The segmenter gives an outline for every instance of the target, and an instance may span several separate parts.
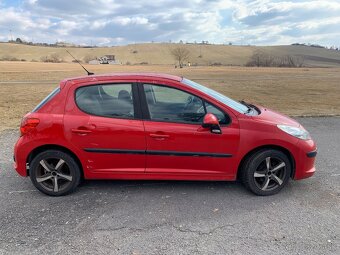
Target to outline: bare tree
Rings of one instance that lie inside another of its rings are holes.
[[[254,53],[251,57],[249,61],[247,62],[246,66],[255,66],[260,67],[261,65],[261,58],[260,54],[256,53]]]
[[[189,60],[188,59],[190,55],[190,51],[187,49],[181,46],[182,47],[177,47],[171,50],[171,53],[172,55],[178,63],[181,69],[183,66],[183,62],[187,60]]]
[[[252,56],[246,65],[249,66],[266,67],[272,66],[274,61],[274,58],[271,56],[264,53],[260,51],[256,51]]]
[[[292,61],[290,61],[292,65],[290,66],[293,67],[303,67],[305,59],[304,56],[290,56],[291,60]]]
[[[245,66],[269,67],[303,67],[304,65],[304,57],[302,56],[291,56],[293,55],[278,56],[274,57],[265,53],[257,51],[258,52],[255,52]]]
[[[274,61],[274,66],[281,67],[303,67],[304,63],[304,57],[302,56],[297,56],[287,55],[285,56],[277,57],[275,63]]]

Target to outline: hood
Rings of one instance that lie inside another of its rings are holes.
[[[270,109],[262,107],[263,106],[255,106],[258,107],[260,109],[261,113],[261,114],[253,116],[252,117],[254,120],[267,123],[270,124],[275,124],[273,125],[281,124],[288,125],[296,127],[300,127],[301,125],[295,120],[283,114],[282,114]]]

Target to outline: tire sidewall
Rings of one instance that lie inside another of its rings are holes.
[[[29,172],[30,178],[35,187],[40,191],[45,194],[52,196],[62,196],[73,192],[78,185],[80,181],[81,176],[79,167],[73,157],[66,153],[61,151],[55,150],[49,150],[39,153],[31,162],[29,168]],[[68,166],[72,177],[72,180],[69,186],[65,189],[61,191],[56,192],[50,191],[44,188],[41,184],[37,182],[36,177],[36,170],[39,165],[41,160],[45,159],[48,158],[59,158],[64,160]]]
[[[248,189],[249,189],[255,194],[264,196],[277,194],[278,192],[286,186],[290,178],[292,169],[290,160],[283,152],[276,150],[264,150],[257,153],[250,157],[245,167],[244,172],[244,181]],[[285,164],[286,173],[282,184],[273,190],[265,191],[261,190],[255,183],[254,173],[258,167],[267,157],[273,157],[282,160]]]

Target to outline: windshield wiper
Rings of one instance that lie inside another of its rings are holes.
[[[253,111],[253,107],[249,104],[242,100],[240,101],[239,102],[244,105],[248,108],[246,112],[247,113],[249,113]]]

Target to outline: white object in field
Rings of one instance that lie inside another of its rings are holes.
[[[96,60],[92,60],[88,62],[90,63],[88,64],[95,65],[96,65],[100,64],[100,61]]]
[[[108,64],[115,65],[119,65],[120,64],[119,61],[108,61]]]

